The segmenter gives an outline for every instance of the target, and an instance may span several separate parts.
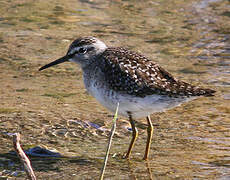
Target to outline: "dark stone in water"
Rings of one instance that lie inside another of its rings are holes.
[[[26,155],[30,156],[39,157],[62,157],[60,153],[54,152],[44,148],[42,148],[38,146],[37,146],[35,147],[34,147],[24,151],[26,154]],[[11,151],[10,153],[12,154],[16,154],[15,151]]]
[[[30,156],[45,157],[61,157],[61,154],[56,152],[51,151],[47,149],[39,147],[40,146],[35,146],[37,147],[31,148],[25,151],[26,154]]]

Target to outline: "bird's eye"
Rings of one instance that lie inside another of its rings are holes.
[[[81,48],[77,51],[82,54],[86,53],[87,49],[85,48]]]

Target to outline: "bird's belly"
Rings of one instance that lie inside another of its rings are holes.
[[[120,93],[113,90],[106,88],[101,87],[103,86],[98,86],[98,83],[94,83],[89,87],[87,89],[91,95],[95,97],[98,102],[99,102],[105,107],[111,111],[115,113],[117,105],[119,102],[119,107],[118,114],[127,117],[129,116],[129,112],[136,119],[148,116],[149,115],[156,112],[160,112],[174,107],[179,105],[183,102],[189,100],[188,98],[174,98],[162,95],[150,95],[143,97],[138,97],[131,95],[123,93]]]

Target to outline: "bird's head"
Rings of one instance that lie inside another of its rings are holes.
[[[39,69],[39,71],[43,70],[52,66],[68,61],[74,62],[78,64],[83,68],[87,67],[90,64],[94,61],[97,56],[105,51],[107,47],[103,42],[96,38],[92,37],[82,37],[84,38],[79,38],[72,42],[66,55],[44,66]]]

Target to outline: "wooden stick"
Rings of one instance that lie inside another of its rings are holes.
[[[33,171],[30,161],[22,149],[20,143],[19,144],[20,138],[20,134],[18,133],[14,133],[13,136],[13,144],[16,152],[18,156],[24,167],[28,177],[31,180],[36,180],[36,177]]]
[[[118,102],[117,107],[113,120],[113,125],[111,129],[109,140],[107,147],[106,156],[105,155],[103,166],[101,171],[100,180],[103,180],[104,174],[108,159],[110,149],[112,141],[112,138],[115,132],[116,126],[116,122],[118,114],[119,104]]]

